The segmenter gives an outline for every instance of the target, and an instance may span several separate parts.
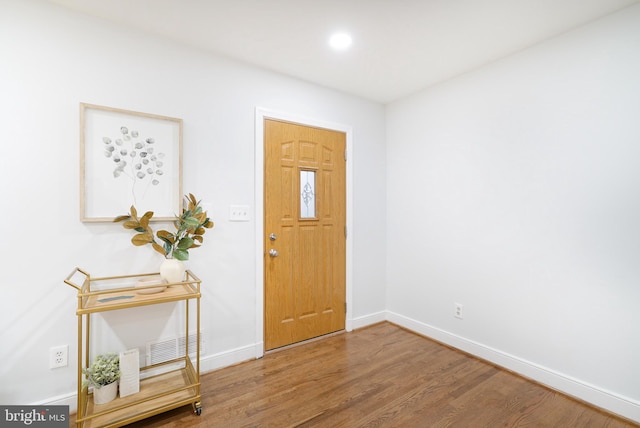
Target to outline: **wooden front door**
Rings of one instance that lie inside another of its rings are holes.
[[[346,136],[343,132],[311,127],[266,118],[264,125],[265,141],[265,234],[264,238],[265,306],[265,349],[269,350],[337,331],[345,329],[346,295],[346,167],[345,156]]]

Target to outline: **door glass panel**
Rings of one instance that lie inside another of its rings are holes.
[[[315,171],[301,170],[300,173],[300,208],[301,218],[305,219],[314,218],[316,217],[315,209],[316,201],[315,195],[316,191],[315,184]]]

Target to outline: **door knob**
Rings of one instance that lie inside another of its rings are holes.
[[[272,257],[277,257],[279,255],[278,251],[274,249],[270,249],[269,251],[269,255]]]
[[[275,241],[277,238],[276,234],[275,233],[271,233],[269,236],[269,238],[271,241]]]

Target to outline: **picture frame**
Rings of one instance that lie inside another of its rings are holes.
[[[80,217],[82,222],[109,222],[118,216],[127,214],[133,204],[140,215],[148,211],[154,211],[153,221],[170,221],[181,213],[182,187],[182,141],[183,123],[182,119],[84,103],[80,103]]]

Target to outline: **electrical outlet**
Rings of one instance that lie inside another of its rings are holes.
[[[68,345],[59,346],[50,348],[50,368],[55,368],[68,366]]]
[[[463,319],[463,305],[458,303],[454,303],[454,316],[459,319]]]

